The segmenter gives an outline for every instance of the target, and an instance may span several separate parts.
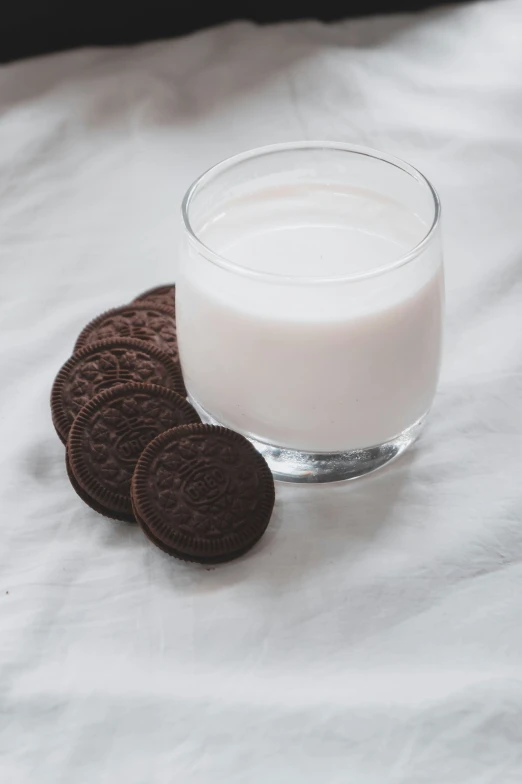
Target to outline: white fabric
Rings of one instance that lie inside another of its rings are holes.
[[[308,22],[261,28],[243,21],[184,38],[125,49],[79,51],[22,62],[0,68],[0,238],[1,242],[0,539],[0,780],[6,784],[318,784],[509,784],[522,781],[522,214],[522,3],[500,0],[403,16],[323,24]],[[179,202],[188,184],[212,162],[249,147],[296,138],[346,140],[386,150],[414,163],[431,178],[442,196],[447,272],[447,343],[440,389],[429,425],[412,452],[378,475],[340,487],[277,486],[277,506],[265,538],[248,556],[220,568],[207,569],[176,562],[151,546],[137,528],[105,519],[84,506],[67,483],[61,445],[52,429],[47,398],[53,379],[84,323],[103,309],[123,303],[147,287],[175,278]]]

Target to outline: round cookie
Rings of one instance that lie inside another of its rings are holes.
[[[130,483],[136,463],[145,446],[159,434],[171,428],[199,422],[199,417],[190,404],[175,392],[168,388],[150,384],[129,383],[116,386],[99,394],[82,408],[74,421],[69,433],[67,448],[68,469],[74,480],[73,485],[82,499],[96,510],[116,519],[134,520],[130,495]]]
[[[146,303],[131,304],[109,310],[92,320],[81,332],[76,342],[74,350],[76,352],[85,345],[107,339],[133,338],[152,343],[166,351],[178,362],[178,353],[175,318],[172,310],[158,305],[150,305]]]
[[[154,287],[144,292],[138,296],[133,300],[133,303],[140,303],[155,304],[175,310],[175,285],[173,284]]]
[[[265,461],[246,438],[226,428],[199,424],[181,427],[162,433],[147,446],[139,459],[132,479],[131,494],[135,518],[151,541],[167,553],[181,559],[203,563],[216,563],[232,560],[249,550],[262,536],[269,522],[275,501],[273,477]]]
[[[108,340],[86,345],[71,357],[60,370],[55,380],[51,394],[51,407],[53,423],[60,439],[65,443],[72,423],[82,407],[100,392],[117,385],[130,382],[152,383],[170,388],[185,397],[185,390],[179,366],[172,357],[151,343],[128,338],[117,340]]]

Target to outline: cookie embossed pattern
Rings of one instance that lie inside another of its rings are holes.
[[[136,463],[145,446],[161,432],[180,425],[198,422],[199,417],[187,401],[170,389],[150,384],[128,383],[99,394],[83,407],[73,423],[67,443],[67,454],[70,468],[76,480],[87,495],[106,508],[106,515],[125,520],[133,520],[130,492],[130,483]]]
[[[129,305],[107,311],[91,321],[80,333],[75,346],[75,351],[90,343],[111,338],[129,337],[152,343],[171,354],[178,362],[178,351],[175,318],[172,310],[163,306],[144,302]]]
[[[269,522],[275,500],[273,479],[265,461],[250,443],[237,433],[223,428],[200,424],[181,427],[165,432],[150,443],[139,459],[132,481],[132,498],[136,519],[148,536],[168,553],[188,560],[215,563],[235,557],[246,551],[262,536]]]
[[[56,377],[51,396],[51,403],[53,422],[60,439],[65,443],[72,423],[82,407],[86,404],[97,394],[116,385],[131,382],[152,383],[170,388],[184,396],[184,385],[179,366],[171,356],[152,344],[129,338],[117,340],[108,340],[90,344],[79,350],[64,365]]]

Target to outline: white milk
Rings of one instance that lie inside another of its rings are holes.
[[[196,228],[200,240],[215,253],[246,269],[246,274],[225,268],[204,258],[190,239],[186,241],[177,288],[177,321],[181,358],[186,384],[192,398],[220,423],[266,443],[306,451],[341,451],[377,445],[396,437],[426,413],[434,397],[440,360],[443,289],[439,242],[432,243],[421,256],[388,272],[368,277],[363,274],[398,260],[424,238],[429,228],[411,209],[371,191],[330,185],[304,184],[266,189],[221,203],[214,213],[207,213]],[[358,274],[360,278],[340,281],[339,277]],[[339,279],[317,282],[316,277]]]

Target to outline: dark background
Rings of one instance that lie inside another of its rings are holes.
[[[301,18],[315,18],[329,21],[343,17],[416,10],[435,4],[435,0],[329,0],[281,0],[277,3],[270,0],[227,0],[217,3],[207,0],[177,1],[153,0],[85,0],[65,2],[61,0],[4,0],[0,13],[0,62],[80,46],[128,44],[156,38],[166,38],[187,33],[200,28],[235,19],[248,19],[263,23]]]

